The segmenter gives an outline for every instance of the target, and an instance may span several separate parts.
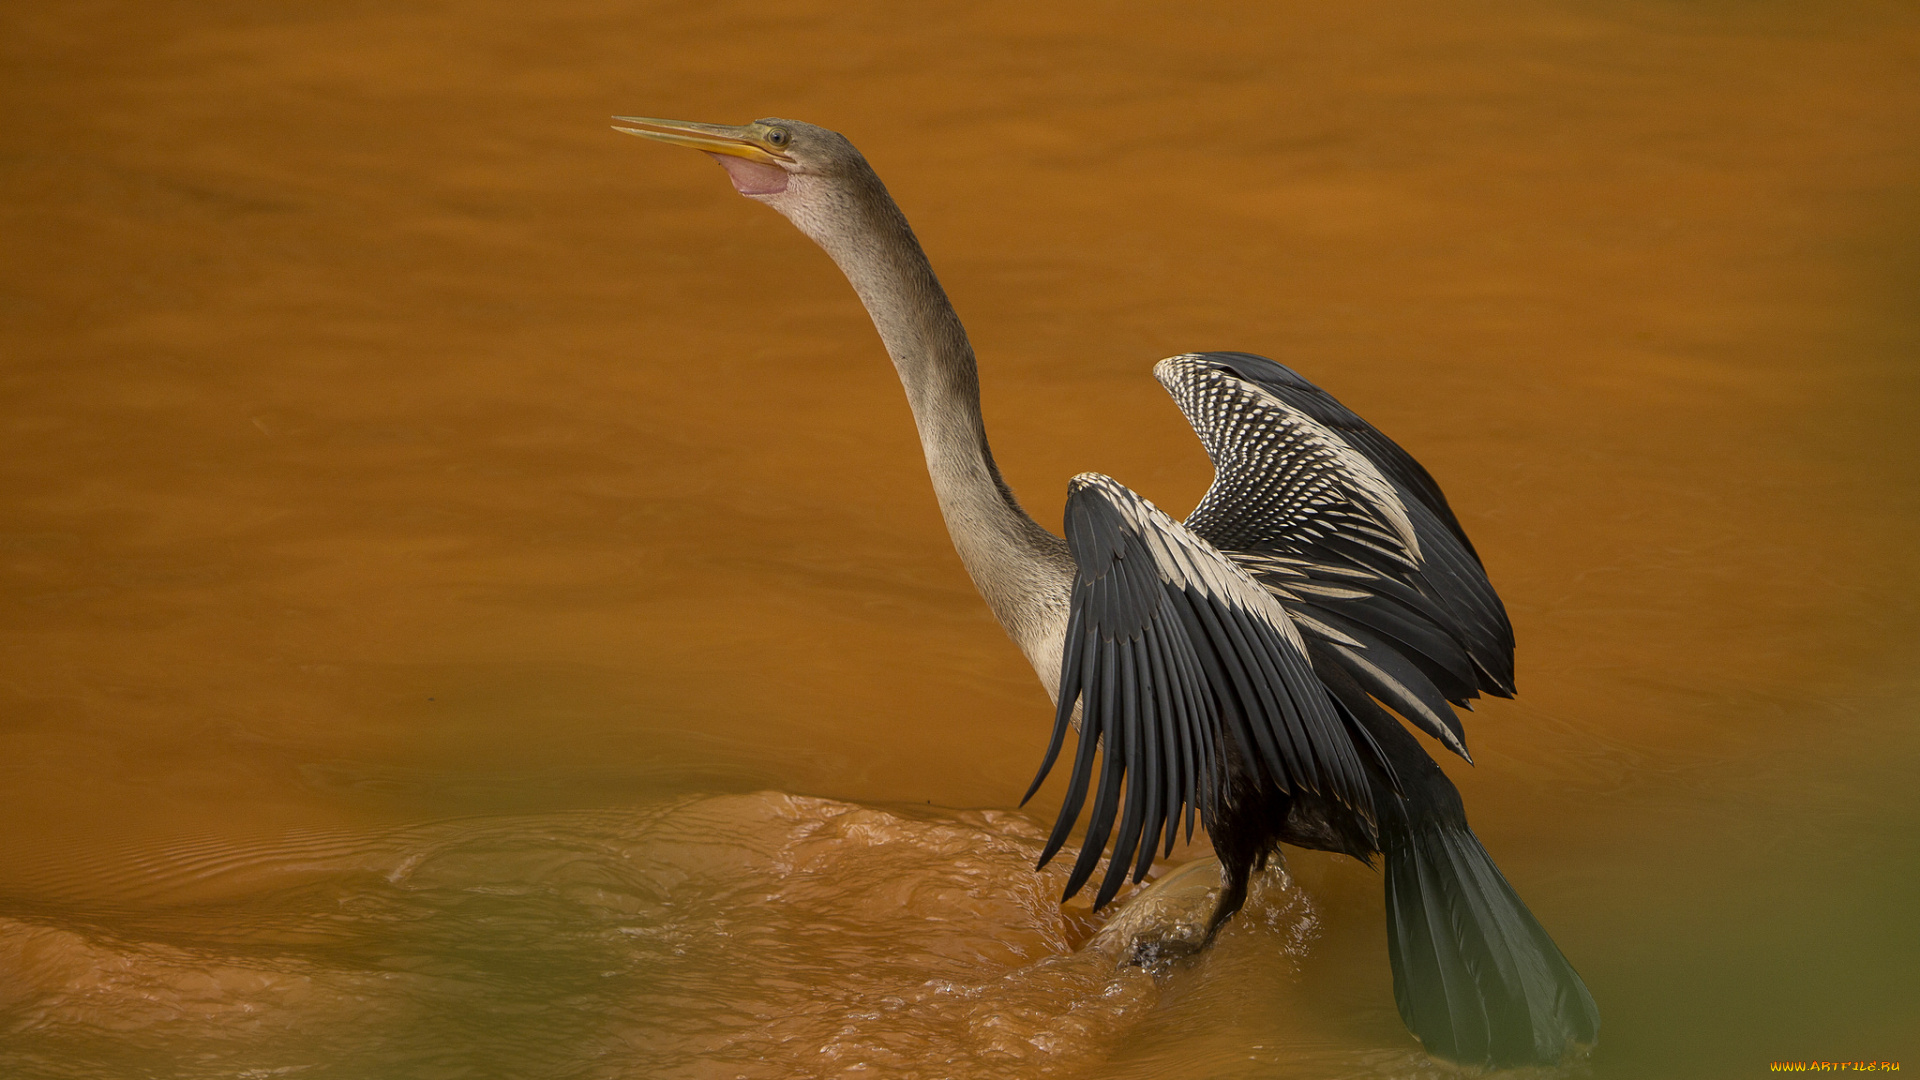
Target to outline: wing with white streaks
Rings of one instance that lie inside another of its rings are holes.
[[[1279,364],[1248,353],[1201,353],[1169,358],[1154,372],[1185,413],[1215,465],[1216,481],[1185,524],[1258,577],[1304,629],[1316,661],[1337,664],[1370,694],[1465,757],[1464,735],[1448,702],[1464,705],[1481,691],[1507,697],[1512,691],[1512,630],[1503,607],[1438,486],[1410,455],[1326,393]]]
[[[1065,518],[1065,536],[1076,565],[1054,730],[1031,795],[1057,760],[1077,704],[1082,720],[1064,802],[1041,862],[1060,850],[1091,793],[1090,825],[1066,893],[1069,897],[1087,881],[1112,835],[1113,857],[1097,896],[1096,907],[1110,900],[1132,868],[1135,881],[1144,876],[1162,839],[1170,851],[1183,814],[1190,834],[1196,810],[1210,823],[1229,757],[1258,770],[1265,782],[1282,791],[1307,790],[1346,804],[1371,820],[1371,795],[1360,755],[1380,752],[1335,704],[1312,670],[1304,641],[1274,595],[1214,547],[1117,482],[1095,473],[1072,480]]]

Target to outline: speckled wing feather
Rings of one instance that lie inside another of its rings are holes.
[[[1329,395],[1278,363],[1243,353],[1200,353],[1163,360],[1154,371],[1190,421],[1215,465],[1217,479],[1185,524],[1238,562],[1274,592],[1302,630],[1317,661],[1336,663],[1370,694],[1465,758],[1464,734],[1448,702],[1464,705],[1481,692],[1511,695],[1513,639],[1507,615],[1437,484],[1411,456]]]
[[[1471,542],[1456,518],[1441,489],[1424,467],[1400,446],[1325,391],[1279,363],[1253,354],[1234,352],[1190,354],[1225,367],[1336,434],[1368,458],[1386,476],[1417,499],[1445,526],[1468,552],[1473,553]]]
[[[1195,810],[1209,823],[1225,788],[1228,755],[1281,791],[1305,789],[1344,803],[1371,820],[1371,795],[1359,754],[1380,752],[1329,697],[1311,669],[1304,642],[1275,597],[1217,549],[1120,484],[1096,473],[1072,480],[1065,518],[1065,536],[1076,565],[1055,726],[1030,797],[1057,760],[1078,704],[1082,721],[1063,806],[1041,860],[1043,864],[1061,848],[1092,791],[1089,827],[1065,894],[1070,897],[1089,879],[1118,821],[1112,858],[1095,900],[1098,907],[1112,898],[1132,868],[1136,882],[1144,876],[1163,837],[1169,852],[1183,812],[1191,835]]]

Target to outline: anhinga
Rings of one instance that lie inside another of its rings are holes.
[[[1053,766],[1076,715],[1080,728],[1064,802],[1041,862],[1058,852],[1091,795],[1091,816],[1066,896],[1085,885],[1113,841],[1095,905],[1105,905],[1130,875],[1137,882],[1198,814],[1223,865],[1223,889],[1207,937],[1244,904],[1249,877],[1283,843],[1384,861],[1389,950],[1399,1013],[1430,1053],[1461,1063],[1497,1066],[1550,1062],[1597,1037],[1598,1014],[1586,987],[1471,833],[1455,786],[1386,708],[1467,759],[1455,703],[1513,692],[1512,628],[1472,546],[1432,477],[1399,446],[1298,374],[1270,360],[1238,352],[1190,353],[1161,361],[1153,370],[1200,437],[1217,473],[1201,504],[1181,523],[1109,477],[1088,473],[1070,481],[1061,540],[1024,513],[996,467],[983,427],[975,357],[964,330],[907,221],[865,158],[839,133],[781,118],[734,127],[622,116],[623,131],[708,152],[727,170],[737,191],[783,214],[836,261],[870,314],[907,393],[942,514],[968,574],[1057,704],[1051,737],[1034,788]]]

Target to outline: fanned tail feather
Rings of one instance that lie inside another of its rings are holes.
[[[1389,951],[1398,1007],[1404,1022],[1432,1055],[1465,1064],[1499,1067],[1559,1062],[1571,1047],[1595,1043],[1600,1017],[1585,984],[1502,875],[1466,824],[1417,824],[1395,815],[1384,826]]]

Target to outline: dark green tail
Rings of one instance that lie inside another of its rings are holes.
[[[1512,889],[1465,822],[1409,824],[1403,819],[1384,823],[1386,901],[1389,949],[1397,1004],[1404,1022],[1433,1056],[1465,1064],[1501,1067],[1559,1062],[1571,1047],[1595,1043],[1600,1017],[1585,984]]]

